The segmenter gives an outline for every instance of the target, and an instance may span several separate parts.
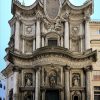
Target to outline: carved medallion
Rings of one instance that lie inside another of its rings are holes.
[[[45,9],[46,16],[53,20],[54,19],[58,16],[60,9],[60,1],[58,0],[44,0],[44,7],[45,5],[44,9]]]

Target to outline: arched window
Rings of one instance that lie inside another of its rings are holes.
[[[2,88],[2,83],[0,83],[0,88]]]

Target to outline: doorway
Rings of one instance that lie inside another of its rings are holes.
[[[45,100],[59,100],[59,90],[47,90],[45,96]]]
[[[74,96],[74,100],[79,100],[78,97],[79,96]]]

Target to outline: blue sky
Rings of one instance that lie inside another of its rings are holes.
[[[9,47],[8,46],[8,44],[10,37],[11,33],[10,35],[10,27],[8,23],[8,21],[12,18],[11,11],[11,1],[13,0],[0,0],[0,71],[2,71],[6,66],[6,62],[5,64],[4,58],[6,54],[5,52],[5,48]],[[100,19],[100,10],[99,12],[100,4],[100,0],[94,0],[94,14],[90,17],[93,19]],[[79,5],[80,5],[85,1],[87,0],[70,0],[71,2],[72,3],[78,6]],[[24,0],[25,4],[27,5],[31,5],[35,0]],[[23,0],[18,0],[21,2],[23,2]]]

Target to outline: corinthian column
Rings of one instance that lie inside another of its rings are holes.
[[[86,73],[86,100],[93,100],[93,94],[92,91],[93,93],[92,88],[92,83],[91,85],[92,79],[92,66],[89,66],[85,69]]]
[[[37,18],[36,25],[36,49],[40,48],[40,20],[41,19]]]
[[[15,27],[16,25],[15,32],[15,50],[19,50],[20,37],[19,31],[20,27],[20,24],[18,16],[16,19],[16,23]]]
[[[36,70],[36,79],[35,92],[35,100],[40,100],[40,67],[37,67]]]
[[[69,50],[69,25],[67,20],[65,23],[65,31],[64,40],[64,44],[65,48],[68,48]]]
[[[13,68],[14,76],[14,78],[13,83],[14,81],[13,86],[13,100],[18,100],[19,98],[18,97],[19,91],[18,82],[18,78],[19,72],[18,68]]]
[[[88,49],[90,49],[90,33],[89,24],[89,20],[86,19],[85,24],[85,47],[86,51]]]
[[[69,79],[70,75],[69,73],[70,71],[70,67],[68,66],[64,66],[65,76],[65,100],[70,100],[70,77]]]

